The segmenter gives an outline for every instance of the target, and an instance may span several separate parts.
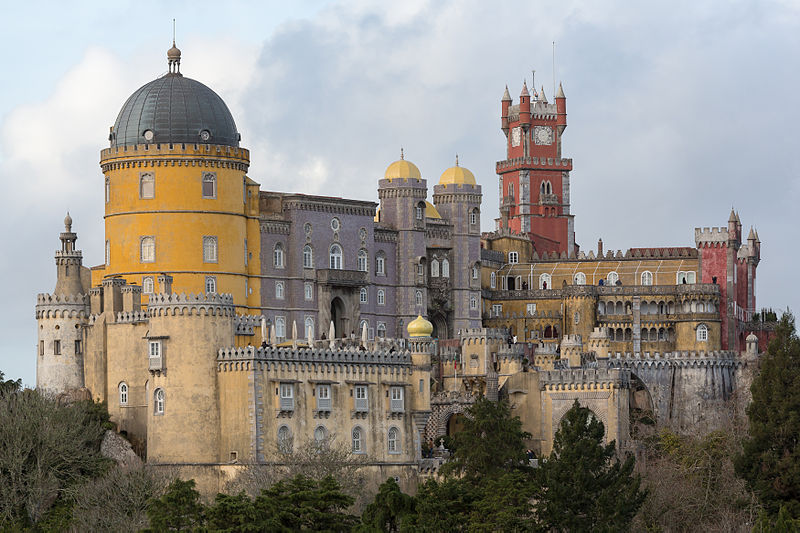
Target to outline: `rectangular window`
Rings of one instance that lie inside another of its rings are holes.
[[[248,247],[248,243],[247,239],[244,239],[244,265],[248,267],[249,258]]]
[[[218,262],[218,242],[216,236],[203,236],[203,261],[207,263],[214,263]]]
[[[108,203],[110,202],[111,187],[110,182],[110,177],[107,176],[105,179],[105,202]]]
[[[477,299],[477,297],[473,296],[470,299],[470,309],[473,310],[477,310],[478,306]]]
[[[161,358],[161,340],[151,340],[149,343],[149,358]]]
[[[397,386],[393,386],[390,390],[390,396],[391,400],[390,404],[390,408],[392,412],[404,412],[403,391],[403,387]]]
[[[377,304],[381,306],[385,305],[385,292],[383,289],[379,289],[377,293]]]
[[[535,314],[536,310],[536,304],[534,303],[528,303],[526,307],[526,311],[527,315],[532,316]]]
[[[514,251],[508,253],[508,260],[509,264],[517,264],[518,262],[519,257],[518,252]]]
[[[141,199],[150,199],[154,198],[154,182],[155,180],[153,172],[141,172],[140,175],[140,187],[139,187]]]
[[[106,239],[105,244],[105,264],[107,267],[110,263],[110,241]]]
[[[496,317],[500,317],[502,314],[502,304],[495,304],[493,305],[492,306],[492,316]]]
[[[313,284],[307,281],[304,285],[304,297],[306,301],[310,301],[313,300]]]
[[[284,300],[284,283],[281,281],[277,281],[275,285],[275,295],[276,299]]]
[[[140,262],[155,262],[155,236],[141,236],[140,239]]]
[[[61,345],[60,340],[54,340],[53,345],[53,351],[54,355],[60,355],[61,353]]]
[[[285,317],[281,316],[275,317],[275,329],[276,333],[275,334],[278,341],[284,341],[286,337],[286,332]]]
[[[376,274],[379,275],[385,275],[385,258],[382,254],[382,251],[376,258]]]
[[[354,393],[354,406],[356,412],[368,412],[368,392],[367,385],[356,385]]]
[[[280,409],[284,411],[290,411],[294,409],[294,383],[280,383]]]
[[[216,173],[212,172],[203,172],[202,177],[202,197],[208,199],[212,199],[216,198]]]
[[[83,354],[82,341],[80,340],[75,340],[75,355],[81,355]]]
[[[217,292],[216,281],[216,276],[207,276],[205,279],[205,286],[206,294],[212,294]]]
[[[45,344],[44,340],[40,340],[39,347],[39,355],[42,356],[44,355],[45,348]]]
[[[331,386],[328,384],[321,384],[317,386],[316,395],[317,393],[317,409],[321,411],[331,411]]]

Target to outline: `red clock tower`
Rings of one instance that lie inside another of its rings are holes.
[[[532,99],[524,82],[518,105],[513,105],[507,86],[501,102],[502,111],[501,118],[502,130],[506,136],[507,158],[496,163],[496,171],[499,176],[501,218],[497,220],[498,229],[529,235],[537,252],[565,252],[568,257],[574,257],[576,253],[573,216],[570,211],[570,174],[573,160],[561,158],[561,138],[566,126],[566,98],[560,84],[553,104],[547,102],[543,87],[538,95],[534,89]]]

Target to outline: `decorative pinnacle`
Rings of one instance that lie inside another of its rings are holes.
[[[401,147],[400,159],[403,160],[404,160],[404,151],[402,146]]]
[[[455,158],[455,166],[458,167],[459,165],[458,153],[457,155],[456,153]]]
[[[521,97],[526,96],[530,96],[528,90],[527,85],[525,80],[524,79],[522,90],[520,95]]]
[[[559,82],[558,92],[557,92],[555,97],[558,98],[565,98],[565,96],[561,82]]]
[[[66,232],[69,233],[71,232],[71,226],[73,222],[73,221],[69,213],[69,211],[68,210],[66,216],[64,220],[65,228]]]
[[[748,240],[755,240],[754,230],[752,226],[751,226],[748,237]]]
[[[505,87],[505,90],[501,101],[512,101],[507,84]]]
[[[734,210],[733,207],[732,207],[728,222],[735,222],[736,220],[736,215]]]
[[[545,103],[547,103],[547,99],[546,98],[544,88],[542,84],[541,89],[540,96],[540,100]]]

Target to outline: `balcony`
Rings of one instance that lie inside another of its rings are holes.
[[[556,194],[552,194],[540,193],[539,200],[540,205],[557,205],[559,204],[558,200],[558,196]]]
[[[325,269],[317,269],[316,274],[317,282],[323,285],[343,287],[360,287],[367,285],[367,272],[355,270]]]
[[[163,362],[163,358],[160,356],[150,356],[149,359],[149,370],[152,371],[159,371],[159,372],[164,370]]]

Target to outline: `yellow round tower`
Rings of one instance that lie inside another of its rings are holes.
[[[124,104],[109,135],[110,148],[102,150],[100,163],[105,177],[105,266],[93,268],[92,285],[97,286],[103,278],[118,277],[142,286],[144,304],[150,294],[164,292],[167,288],[158,286],[158,275],[164,273],[173,277],[172,291],[178,293],[231,293],[238,310],[260,307],[259,260],[258,185],[246,176],[249,164],[249,151],[239,146],[240,137],[232,116],[223,100],[208,87],[180,74],[180,52],[174,45],[168,52],[168,73],[136,90]]]

